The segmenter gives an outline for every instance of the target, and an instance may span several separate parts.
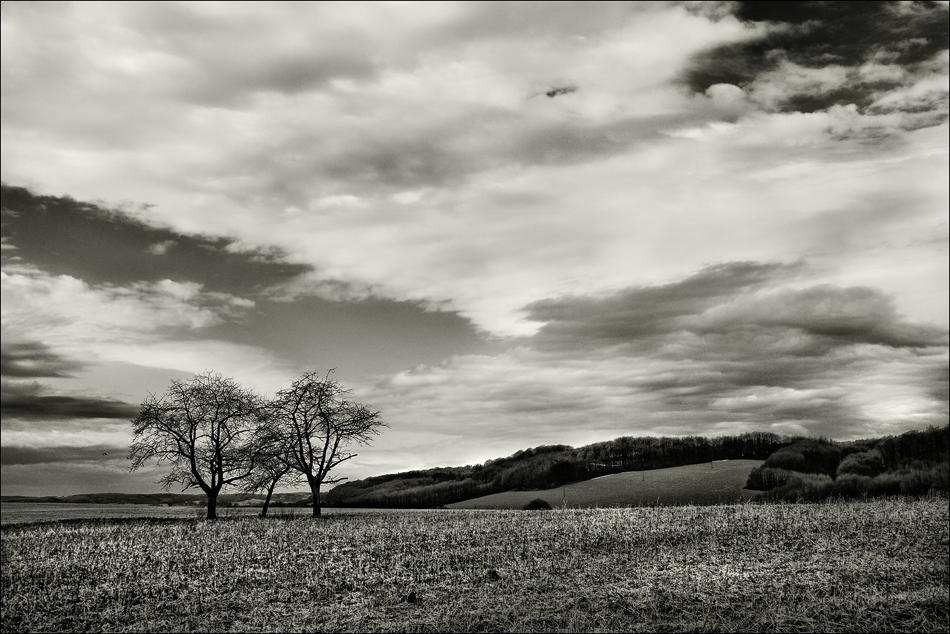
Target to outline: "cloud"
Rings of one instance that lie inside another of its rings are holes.
[[[909,321],[897,313],[891,299],[874,288],[802,284],[807,265],[746,262],[711,265],[677,282],[595,295],[567,295],[532,303],[526,309],[529,319],[544,323],[535,335],[520,339],[521,345],[496,356],[464,355],[436,367],[422,367],[398,375],[361,395],[377,406],[396,412],[392,422],[399,428],[420,432],[437,430],[448,419],[463,438],[454,444],[478,446],[481,454],[460,452],[458,460],[482,460],[517,444],[561,442],[574,445],[619,435],[736,433],[750,430],[828,435],[840,439],[866,437],[943,423],[947,409],[940,381],[946,374],[948,332],[945,327]]]
[[[829,285],[822,285],[798,290],[783,290],[737,299],[730,304],[713,308],[698,318],[701,328],[710,331],[746,331],[750,328],[780,328],[791,329],[822,341],[831,346],[866,344],[913,348],[944,346],[948,343],[946,330],[937,326],[911,323],[899,317],[892,301],[878,290],[864,287],[842,288]]]
[[[0,351],[0,375],[7,377],[70,377],[71,373],[83,367],[81,363],[62,357],[51,350],[49,346],[38,342],[23,342],[4,345]]]
[[[162,255],[166,254],[169,250],[177,244],[175,240],[165,240],[163,241],[154,243],[148,247],[148,252],[149,252],[155,255]]]
[[[76,200],[68,196],[47,196],[36,194],[25,188],[3,184],[1,189],[4,214],[3,236],[17,260],[4,258],[3,262],[27,262],[51,274],[67,274],[93,284],[126,285],[168,279],[184,283],[197,283],[211,291],[258,296],[267,288],[287,281],[308,270],[307,266],[286,262],[283,254],[273,248],[263,249],[240,243],[233,238],[181,234],[158,222],[150,224],[135,215],[147,211],[150,205],[125,203],[116,207]]]
[[[294,18],[291,8],[254,6],[223,16],[205,8],[73,8],[78,16],[90,10],[90,31],[70,34],[69,41],[95,42],[78,58],[28,45],[28,35],[67,28],[60,15],[11,8],[8,74],[18,66],[37,71],[5,82],[18,97],[4,128],[4,177],[91,198],[147,200],[157,206],[129,212],[151,226],[173,227],[170,235],[150,235],[113,269],[131,271],[138,261],[155,261],[148,278],[201,282],[206,289],[257,299],[242,280],[262,280],[265,274],[191,257],[181,235],[221,236],[251,253],[275,249],[288,270],[273,265],[267,287],[283,298],[306,292],[334,299],[381,297],[457,312],[493,335],[524,335],[536,329],[520,311],[527,303],[580,288],[604,291],[685,276],[704,264],[729,259],[791,261],[817,252],[841,275],[855,274],[850,257],[887,237],[871,232],[858,210],[873,211],[884,191],[911,216],[941,200],[942,134],[932,111],[887,110],[885,96],[940,76],[939,50],[922,57],[837,57],[818,66],[808,47],[836,29],[831,19],[813,28],[796,17],[782,27],[776,19],[715,14],[680,6],[514,7],[459,4],[428,9],[331,5],[311,8],[321,19]],[[715,65],[718,50],[733,51],[749,64],[764,40],[786,53],[741,80],[719,75],[687,95],[677,80],[698,55]],[[842,68],[848,82],[900,82],[872,93],[877,107],[782,113],[790,95],[832,92]],[[258,73],[304,58],[320,73],[325,55],[373,59],[372,70],[348,72],[328,62],[325,76],[288,85],[266,83]],[[834,227],[845,248],[831,248],[823,214],[853,211],[852,222]],[[884,288],[923,308],[926,290],[893,280]],[[898,240],[934,233],[916,220],[892,230]],[[161,257],[140,258],[148,248],[174,238],[179,243]],[[567,84],[580,89],[548,100],[543,92]],[[77,118],[64,119],[55,107],[67,102]],[[247,48],[261,57],[243,74]],[[196,277],[169,274],[173,261]],[[912,28],[931,28],[925,11]],[[117,139],[99,129],[121,129]]]
[[[101,285],[93,286],[68,275],[51,276],[32,268],[16,268],[0,274],[2,280],[4,331],[14,336],[41,327],[48,328],[50,339],[96,342],[120,341],[165,328],[199,329],[219,323],[224,316],[254,306],[252,301],[224,293],[202,291],[201,284],[168,280],[134,283],[128,286]]]
[[[890,358],[941,355],[946,348],[949,334],[944,326],[910,322],[897,313],[892,300],[878,290],[864,287],[843,288],[830,285],[791,287],[786,284],[801,284],[791,274],[797,267],[748,263],[715,265],[679,282],[657,287],[636,288],[601,297],[570,296],[538,302],[527,307],[530,318],[545,323],[531,340],[537,348],[567,354],[602,349],[621,356],[675,359],[685,358],[709,364],[714,374],[740,385],[802,386],[819,379],[842,364],[856,368],[855,354],[871,363]],[[701,376],[698,383],[710,388],[722,384],[715,377]]]
[[[15,464],[8,465],[5,460],[0,468],[5,494],[36,496],[56,495],[60,496],[99,492],[122,493],[151,493],[159,491],[158,481],[164,475],[161,467],[150,466],[130,474],[128,470],[128,462],[122,454],[114,458],[111,453],[104,461],[86,460]],[[84,453],[77,454],[82,458]]]
[[[880,111],[882,102],[897,105],[911,86],[933,83],[930,99],[913,104],[904,102],[902,110],[913,122],[904,123],[911,128],[939,124],[947,118],[946,70],[938,68],[946,55],[946,5],[938,3],[907,3],[887,2],[854,4],[794,2],[764,7],[761,3],[741,2],[735,4],[735,15],[748,24],[768,25],[759,37],[715,47],[695,56],[692,63],[684,72],[682,81],[694,91],[704,92],[714,85],[735,85],[745,90],[753,101],[770,111],[818,112],[834,106],[856,105],[861,112],[871,109]],[[936,114],[928,119],[918,116],[923,108]]]
[[[2,445],[0,449],[0,461],[4,466],[78,462],[102,463],[119,459],[124,460],[128,450],[128,446],[103,445],[75,446],[29,447]]]
[[[56,133],[69,135],[81,155],[88,143],[120,148],[148,144],[160,133],[164,145],[142,164],[125,154],[123,172],[131,168],[129,198],[140,199],[153,192],[155,180],[173,182],[204,199],[212,191],[223,196],[273,195],[293,203],[294,194],[315,198],[313,174],[324,174],[359,184],[378,174],[397,184],[411,178],[436,180],[498,165],[491,154],[506,151],[507,141],[557,125],[570,127],[574,112],[596,127],[615,119],[657,112],[636,90],[646,86],[666,100],[678,101],[675,90],[662,87],[688,54],[707,44],[746,35],[734,20],[714,24],[676,8],[669,11],[602,5],[594,12],[576,7],[481,7],[462,4],[433,8],[386,6],[254,7],[222,15],[195,6],[106,11],[78,5],[71,16],[86,15],[91,31],[75,31],[66,17],[46,10],[11,7],[6,12],[7,40],[16,51],[7,67],[20,98],[8,115],[7,143],[13,142],[16,130],[40,127],[51,134],[51,94],[71,104],[72,115]],[[527,97],[558,82],[561,73],[584,78],[584,94],[562,95],[564,106],[532,105]],[[370,73],[336,73],[324,57],[372,60]],[[39,50],[29,45],[31,33],[58,36],[54,50]],[[299,81],[285,67],[304,68],[321,79]],[[77,181],[64,189],[84,197],[88,190]],[[151,186],[139,186],[143,170],[153,176]],[[679,29],[684,37],[673,40],[662,34]],[[499,131],[495,142],[479,131]],[[332,194],[338,183],[322,184]],[[48,82],[57,75],[69,81]],[[69,55],[71,46],[84,54]]]
[[[1,399],[3,416],[5,423],[11,419],[26,420],[83,419],[131,419],[138,415],[139,406],[112,399],[83,396],[73,396],[57,394],[46,394],[47,390],[41,385],[35,382],[4,381]]]
[[[840,348],[820,357],[801,356],[759,336],[707,342],[671,335],[658,350],[544,351],[524,346],[496,356],[459,356],[438,367],[422,367],[405,372],[358,395],[359,399],[383,411],[392,428],[415,433],[455,431],[459,438],[444,442],[428,457],[426,466],[473,463],[509,454],[518,449],[539,444],[564,443],[576,446],[624,435],[715,435],[757,431],[830,436],[841,440],[898,433],[946,422],[946,405],[931,400],[925,379],[947,362],[945,350],[922,355],[885,348]],[[364,452],[366,457],[387,455],[386,437]]]
[[[802,347],[806,339],[816,352],[837,346],[864,344],[919,348],[947,345],[947,331],[939,326],[911,323],[899,317],[892,300],[878,290],[864,287],[846,288],[824,285],[795,289],[774,287],[801,267],[748,262],[712,266],[682,281],[656,287],[635,288],[598,298],[575,296],[540,301],[527,306],[528,319],[544,323],[536,338],[540,344],[553,347],[595,345],[637,344],[664,335],[687,332],[700,336],[727,335],[754,336],[758,333],[793,333]]]
[[[286,380],[287,364],[260,347],[231,341],[196,337],[196,332],[205,331],[241,316],[256,305],[253,301],[225,293],[204,291],[200,284],[166,281],[133,283],[127,286],[91,285],[68,275],[51,276],[31,266],[9,267],[0,273],[4,347],[30,343],[40,331],[44,342],[52,353],[67,359],[81,360],[82,365],[89,368],[105,363],[119,363],[178,371],[168,375],[177,379],[180,371],[197,372],[212,368],[235,378],[252,380],[261,390],[274,390]]]
[[[712,266],[679,282],[661,286],[631,289],[599,298],[587,296],[572,296],[542,300],[528,305],[526,309],[530,320],[544,323],[537,336],[538,340],[575,346],[584,341],[614,344],[682,330],[684,316],[701,314],[706,310],[749,289],[759,288],[783,275],[790,275],[797,267],[791,265],[739,262]]]

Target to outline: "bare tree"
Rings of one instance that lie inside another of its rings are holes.
[[[182,485],[182,490],[199,487],[208,497],[207,519],[215,519],[218,496],[224,486],[233,485],[251,476],[259,459],[259,438],[263,412],[261,401],[254,393],[243,388],[233,380],[212,372],[206,372],[187,382],[174,380],[166,393],[159,398],[152,394],[143,402],[139,416],[132,421],[134,436],[129,456],[132,472],[152,458],[171,464],[171,472],[159,481],[166,490],[174,484]]]
[[[313,372],[306,373],[289,388],[279,392],[271,406],[278,426],[289,445],[288,457],[292,469],[308,483],[312,494],[314,518],[321,515],[320,491],[323,485],[338,483],[346,477],[330,477],[331,471],[340,464],[356,456],[349,448],[353,444],[366,445],[387,425],[381,420],[379,412],[372,411],[364,405],[345,400],[344,396],[351,393],[330,377],[332,369],[322,378]]]
[[[303,480],[300,473],[292,471],[289,453],[290,447],[286,437],[281,434],[281,430],[275,426],[269,409],[266,415],[267,419],[261,430],[257,440],[258,458],[255,462],[254,468],[249,477],[242,482],[241,490],[248,493],[255,493],[261,491],[266,491],[266,496],[261,510],[260,517],[266,517],[272,496],[277,486],[282,483],[287,484],[299,483]]]

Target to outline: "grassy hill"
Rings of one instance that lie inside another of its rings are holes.
[[[343,483],[327,492],[326,502],[329,506],[375,508],[437,508],[480,497],[514,491],[558,490],[563,486],[613,474],[635,471],[665,469],[689,465],[709,464],[721,460],[763,460],[793,442],[792,438],[757,432],[733,436],[705,437],[622,437],[577,448],[565,445],[544,445],[518,451],[510,456],[486,461],[481,464],[452,467],[441,467],[377,476]]]
[[[554,507],[566,506],[572,508],[687,504],[702,505],[736,502],[751,498],[755,493],[744,488],[749,473],[763,462],[759,460],[732,460],[637,472],[627,472],[605,476],[553,489],[529,491],[511,491],[485,496],[447,505],[448,509],[519,509],[533,499],[542,498]]]

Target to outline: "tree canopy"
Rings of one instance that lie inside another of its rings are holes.
[[[161,398],[151,394],[143,401],[139,416],[132,421],[134,435],[129,458],[133,472],[152,459],[171,465],[171,471],[159,481],[166,490],[177,483],[183,489],[200,488],[208,497],[208,519],[215,519],[217,497],[225,486],[235,486],[246,492],[267,490],[267,502],[278,485],[306,482],[313,493],[313,516],[320,516],[320,487],[346,479],[330,474],[336,467],[355,456],[351,445],[366,445],[385,425],[379,413],[345,398],[350,392],[330,377],[332,370],[322,378],[313,372],[308,372],[269,401],[242,387],[233,380],[212,372],[197,375],[190,381],[175,380]]]
[[[357,456],[350,448],[354,445],[366,445],[386,424],[380,419],[380,414],[359,403],[349,401],[344,398],[351,392],[345,389],[328,373],[322,378],[312,371],[305,374],[286,389],[279,392],[270,407],[271,421],[275,434],[286,442],[285,458],[291,470],[309,485],[313,498],[313,516],[319,516],[321,512],[320,490],[323,485],[337,483],[346,478],[330,476],[331,471],[340,464]]]
[[[207,519],[215,519],[217,497],[224,486],[234,484],[250,476],[258,459],[260,429],[262,421],[263,401],[254,393],[243,388],[233,380],[212,372],[195,375],[191,381],[174,380],[168,390],[160,398],[151,393],[142,404],[139,416],[132,421],[134,435],[129,457],[132,461],[131,470],[137,470],[153,457],[160,463],[169,463],[171,470],[160,482],[166,490],[176,483],[183,489],[200,488],[208,497]]]

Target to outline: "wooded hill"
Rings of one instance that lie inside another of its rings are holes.
[[[833,497],[852,498],[894,494],[919,495],[934,490],[948,491],[950,476],[950,425],[944,427],[910,432],[901,435],[843,443],[838,443],[822,439],[798,439],[772,454],[761,466],[753,470],[746,484],[747,488],[766,492],[764,498],[772,500],[818,500]]]
[[[947,490],[950,450],[950,426],[880,438],[841,442],[820,438],[789,437],[766,433],[751,433],[713,438],[697,437],[626,437],[576,448],[564,445],[548,445],[520,451],[508,457],[463,467],[444,467],[385,475],[341,484],[327,493],[326,502],[329,506],[393,508],[432,508],[501,492],[549,489],[614,473],[675,467],[718,460],[765,459],[765,463],[750,474],[746,488],[765,492],[764,499],[815,500],[832,496],[853,497],[894,494],[918,495],[933,490]]]
[[[717,460],[748,459],[764,459],[795,440],[774,434],[757,432],[716,438],[694,437],[624,437],[576,448],[565,445],[551,445],[522,450],[508,457],[462,467],[444,467],[391,474],[343,483],[327,493],[326,500],[328,506],[391,508],[430,508],[505,491],[547,489],[614,473],[674,467]]]

